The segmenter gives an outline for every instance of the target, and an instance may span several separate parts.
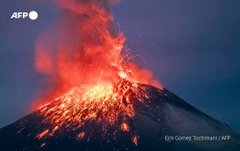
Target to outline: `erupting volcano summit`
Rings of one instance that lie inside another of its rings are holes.
[[[55,132],[64,127],[68,130],[74,130],[80,128],[89,122],[93,121],[98,122],[102,130],[104,136],[108,128],[116,124],[121,118],[121,125],[118,129],[125,131],[129,131],[132,127],[125,121],[135,116],[135,112],[133,108],[132,96],[138,97],[138,101],[148,97],[142,88],[139,87],[139,83],[149,84],[161,88],[160,84],[152,78],[151,72],[145,69],[142,69],[136,65],[131,57],[124,49],[125,36],[120,31],[115,30],[113,22],[113,17],[110,12],[109,1],[103,0],[89,0],[91,1],[81,0],[76,1],[74,0],[56,0],[55,3],[62,11],[59,22],[51,28],[46,31],[39,39],[36,46],[36,70],[46,75],[48,80],[53,83],[53,88],[49,91],[47,96],[38,100],[36,104],[42,106],[39,111],[45,118],[44,123],[51,124],[51,128],[39,133],[36,137],[39,139],[46,135],[54,135]],[[79,138],[91,134],[86,134],[84,130],[78,133]],[[137,136],[133,133],[132,140],[137,145]],[[49,101],[51,105],[48,105]]]
[[[0,130],[0,148],[13,151],[19,150],[26,151],[40,150],[51,151],[55,150],[59,151],[64,150],[173,150],[178,149],[187,150],[218,149],[229,150],[235,150],[239,145],[239,136],[227,125],[216,120],[201,112],[162,87],[153,77],[150,71],[142,68],[135,64],[131,56],[124,46],[125,38],[123,34],[119,31],[115,30],[110,7],[111,0],[54,0],[54,4],[61,10],[58,22],[47,29],[40,37],[36,43],[36,51],[35,64],[37,71],[45,75],[47,83],[50,83],[50,88],[44,97],[38,99],[36,102],[37,109],[31,114],[8,126]],[[229,140],[220,142],[197,142],[193,141],[185,142],[173,142],[165,140],[168,135],[205,135],[228,136]]]

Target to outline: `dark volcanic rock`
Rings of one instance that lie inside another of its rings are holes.
[[[203,113],[176,96],[166,89],[162,90],[157,89],[151,86],[142,85],[145,89],[146,87],[149,98],[143,101],[134,100],[134,106],[136,114],[134,118],[129,119],[131,129],[128,133],[119,131],[112,136],[111,128],[104,133],[104,138],[98,124],[91,122],[87,123],[82,129],[89,135],[88,137],[80,140],[75,138],[79,131],[77,130],[70,130],[62,128],[52,136],[37,140],[36,135],[52,126],[43,122],[44,118],[37,110],[12,124],[0,129],[0,150],[7,151],[33,151],[37,150],[50,151],[63,151],[67,150],[71,151],[90,150],[161,150],[175,151],[176,150],[203,151],[208,150],[225,151],[229,150],[234,151],[240,150],[240,142],[239,135],[234,132],[228,125],[217,120]],[[138,145],[135,145],[131,140],[134,133],[138,136]],[[118,127],[120,123],[116,123],[116,127]],[[194,138],[202,139],[200,140],[195,140]]]

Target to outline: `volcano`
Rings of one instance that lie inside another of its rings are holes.
[[[40,150],[44,151],[87,150],[89,151],[94,150],[168,150],[172,151],[177,150],[197,150],[201,151],[210,150],[227,150],[236,151],[240,149],[239,135],[232,130],[228,125],[215,119],[200,111],[166,89],[159,89],[149,85],[139,84],[137,91],[143,91],[147,97],[141,98],[134,93],[130,92],[124,94],[123,101],[127,107],[127,103],[126,95],[130,93],[130,98],[133,105],[134,115],[128,118],[124,118],[124,112],[119,113],[114,124],[103,124],[108,122],[102,118],[95,118],[95,120],[89,118],[82,124],[70,121],[65,121],[61,124],[61,118],[69,115],[63,112],[58,109],[58,114],[64,114],[51,120],[56,120],[59,122],[57,126],[50,122],[48,118],[52,116],[50,111],[47,115],[42,111],[51,110],[62,105],[63,98],[59,98],[42,107],[30,114],[12,124],[0,129],[0,146],[1,150],[12,151],[27,151]],[[77,118],[84,115],[76,113],[67,118],[69,119]],[[99,111],[95,117],[107,115],[103,111]],[[117,106],[116,110],[119,110],[120,106]],[[113,110],[111,114],[115,115]]]
[[[127,150],[167,150],[171,151],[178,150],[225,150],[239,150],[240,146],[239,137],[229,126],[203,113],[190,105],[163,87],[153,76],[152,72],[136,64],[134,58],[129,52],[125,44],[126,39],[122,31],[115,29],[114,18],[111,12],[111,3],[116,2],[112,0],[53,0],[53,4],[58,8],[60,13],[58,21],[41,34],[35,45],[35,67],[37,72],[45,76],[48,89],[42,98],[37,98],[36,102],[40,104],[34,112],[10,125],[0,129],[0,150],[13,151],[33,151],[37,150],[46,151],[67,151],[65,150],[77,151],[81,150],[85,151],[112,150],[116,151]]]

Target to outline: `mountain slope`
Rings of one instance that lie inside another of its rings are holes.
[[[66,127],[62,127],[52,135],[47,129],[53,125],[43,122],[46,117],[41,114],[40,109],[28,115],[12,124],[0,129],[0,148],[8,151],[26,150],[24,151],[41,150],[47,151],[78,150],[225,150],[229,150],[236,151],[240,149],[239,135],[234,132],[228,125],[217,120],[205,114],[187,103],[166,89],[160,90],[154,87],[147,85],[141,85],[141,87],[145,89],[148,97],[141,101],[137,100],[139,97],[133,97],[133,105],[135,112],[135,117],[126,119],[130,127],[125,127],[126,131],[115,131],[121,126],[121,116],[114,125],[105,127],[105,131],[102,131],[102,125],[98,122],[87,122],[84,126],[76,128],[70,130]],[[54,105],[54,101],[48,106]],[[48,132],[48,136],[44,135]]]

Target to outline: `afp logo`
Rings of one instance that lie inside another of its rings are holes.
[[[32,20],[36,20],[38,17],[38,13],[35,11],[33,10],[29,12],[13,12],[12,16],[11,14],[11,19],[24,19],[28,18]]]

